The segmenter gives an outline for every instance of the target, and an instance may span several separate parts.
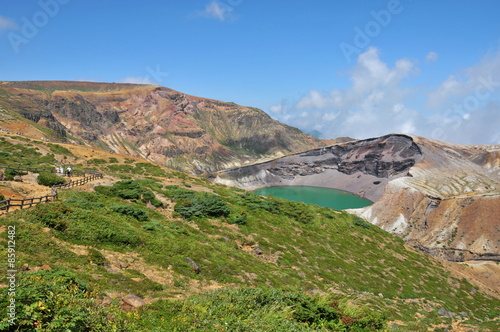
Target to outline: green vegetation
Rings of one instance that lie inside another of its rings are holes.
[[[135,166],[131,163],[126,161],[126,164],[116,164],[110,160],[110,163],[114,163],[111,165],[106,165],[105,171],[112,174],[117,174],[115,173],[121,174],[125,173],[137,175],[167,177],[166,173],[160,166],[149,163],[135,163]],[[107,162],[103,159],[98,159],[96,160],[102,161],[98,164],[103,164]]]
[[[64,184],[66,183],[66,179],[63,178],[53,173],[40,173],[37,178],[37,182],[38,184],[50,187],[57,185]]]
[[[106,164],[107,162],[106,160],[97,158],[93,158],[95,159],[91,159],[87,161],[88,164],[93,165],[99,165]]]
[[[46,144],[49,148],[51,152],[62,155],[74,157],[73,153],[66,148],[60,145],[48,143],[49,144]]]
[[[133,206],[125,205],[114,205],[109,207],[113,212],[117,212],[123,215],[130,216],[134,218],[139,221],[148,221],[149,219],[147,212],[144,210]]]
[[[141,326],[144,330],[152,328],[156,331],[160,331],[162,327],[168,326],[173,331],[215,331],[219,330],[242,331],[367,331],[383,330],[387,319],[381,314],[347,306],[345,302],[330,296],[310,296],[296,290],[288,290],[257,288],[240,288],[238,289],[224,289],[210,292],[190,297],[184,301],[172,301],[160,300],[147,309],[141,312],[147,318],[142,321],[148,323]]]
[[[16,226],[16,264],[38,266],[48,263],[55,271],[25,272],[18,275],[21,288],[40,297],[19,295],[18,315],[23,318],[12,329],[28,330],[36,321],[48,330],[99,331],[103,325],[110,331],[217,331],[223,329],[235,331],[366,331],[381,330],[397,320],[404,330],[421,330],[439,324],[450,324],[451,319],[437,313],[441,307],[454,314],[454,319],[478,328],[499,329],[498,312],[499,300],[482,294],[464,279],[453,278],[437,261],[406,247],[402,240],[345,212],[273,198],[194,180],[186,183],[204,186],[201,192],[184,186],[166,185],[154,177],[116,182],[113,186],[97,186],[95,192],[61,191],[59,200],[29,209],[16,211],[0,219],[0,225]],[[118,299],[108,308],[96,304],[106,294],[134,294],[154,302],[140,308],[137,312],[124,312],[116,307]],[[7,246],[1,246],[0,255],[7,256]],[[6,260],[2,260],[0,268],[7,270]],[[40,277],[39,283],[30,282],[34,277]],[[87,248],[77,254],[74,248]],[[6,230],[0,237],[7,240]]]
[[[98,192],[109,196],[118,197],[131,200],[134,202],[140,201],[144,203],[149,203],[156,207],[162,207],[162,202],[156,197],[154,193],[141,183],[145,183],[140,181],[127,180],[115,183],[112,187],[98,186],[94,189]]]
[[[204,192],[202,193],[192,192],[192,195],[185,195],[184,198],[178,200],[174,210],[187,219],[191,219],[195,217],[201,218],[206,217],[227,217],[230,213],[230,208],[219,196]]]
[[[22,176],[27,174],[27,172],[22,171],[14,169],[7,168],[4,172],[4,177],[6,181],[10,181],[14,180],[15,176]]]
[[[124,320],[117,317],[124,316],[118,309],[116,305],[108,307],[101,306],[95,299],[96,294],[87,284],[79,280],[76,275],[65,271],[40,271],[31,273],[21,272],[15,276],[20,286],[16,288],[15,295],[16,314],[15,323],[11,324],[7,319],[3,318],[0,324],[1,331],[115,331],[126,331]],[[5,309],[9,304],[8,288],[1,288],[0,305]]]
[[[50,167],[56,162],[54,154],[44,154],[36,147],[31,147],[30,144],[27,145],[15,142],[17,141],[21,141],[25,138],[19,137],[12,137],[10,138],[0,137],[0,164],[6,164],[15,166]]]

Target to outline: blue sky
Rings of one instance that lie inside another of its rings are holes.
[[[5,0],[0,6],[0,80],[82,80],[112,82],[137,82],[158,84],[189,94],[261,108],[274,118],[306,131],[318,130],[326,138],[345,136],[364,138],[395,132],[404,132],[453,142],[471,144],[500,144],[500,0],[471,1],[387,0],[380,1],[296,0],[152,0],[148,1],[116,0]]]

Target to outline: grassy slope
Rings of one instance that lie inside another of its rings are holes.
[[[85,293],[85,298],[99,298],[106,294],[112,297],[133,293],[151,302],[135,314],[123,313],[112,306],[108,309],[82,302],[67,304],[69,308],[92,308],[103,321],[89,323],[96,330],[114,330],[126,330],[122,323],[126,319],[130,330],[219,330],[227,327],[244,331],[270,330],[285,331],[334,328],[341,322],[359,324],[364,320],[376,321],[382,314],[390,321],[406,326],[401,330],[423,330],[434,325],[450,326],[462,318],[465,324],[494,330],[499,327],[498,314],[499,301],[479,293],[466,281],[452,278],[438,261],[406,247],[401,240],[347,213],[273,198],[264,198],[236,189],[231,189],[135,160],[110,155],[110,157],[89,160],[87,166],[106,171],[124,179],[135,178],[140,180],[125,183],[115,191],[102,188],[95,192],[70,191],[62,193],[59,201],[0,217],[0,225],[16,226],[16,266],[27,264],[32,267],[47,264],[63,275],[54,277],[52,272],[22,273],[18,275],[19,288],[25,287],[33,292],[46,286],[41,280],[51,285],[65,285],[70,278],[58,271],[68,271],[95,292]],[[190,221],[173,210],[175,204],[190,206],[198,195],[193,190],[212,193],[199,199],[218,197],[229,207],[229,215],[193,217]],[[24,308],[23,313],[39,312],[26,318],[28,322],[47,322],[51,316],[41,304],[37,310]],[[152,194],[164,204],[162,208],[152,209],[145,196]],[[23,149],[13,150],[11,145],[3,158],[23,157]],[[443,308],[457,314],[452,320],[437,313]],[[52,312],[60,312],[61,299],[53,303]],[[7,240],[7,228],[0,226],[2,240]],[[188,257],[200,267],[198,274],[188,262]],[[7,246],[2,244],[0,256],[7,257]],[[303,296],[317,293],[312,304]],[[33,149],[42,142],[30,141]],[[332,310],[338,314],[333,318],[327,315]],[[6,270],[6,260],[2,260],[0,267]],[[299,315],[306,308],[309,316]],[[32,278],[41,278],[35,283],[29,283]],[[110,323],[104,317],[115,317]],[[59,281],[51,283],[52,277]]]

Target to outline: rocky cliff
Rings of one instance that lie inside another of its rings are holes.
[[[4,110],[2,127],[20,132],[24,135],[77,143],[100,148],[114,152],[142,157],[155,162],[197,174],[260,161],[325,145],[322,141],[272,119],[261,110],[225,102],[191,96],[163,87],[148,85],[82,82],[37,81],[33,82],[0,82],[0,105]]]
[[[261,164],[232,169],[214,174],[214,181],[251,189],[264,186],[289,185],[306,185],[333,188],[349,191],[374,201],[373,206],[351,211],[386,230],[399,235],[412,245],[435,256],[458,261],[473,259],[500,260],[500,146],[468,146],[445,143],[414,136],[393,134],[377,138],[348,142],[285,157]]]

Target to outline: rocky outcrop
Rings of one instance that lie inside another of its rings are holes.
[[[389,183],[380,199],[372,206],[353,211],[362,217],[384,229],[400,236],[413,246],[434,256],[453,261],[478,260],[500,260],[500,174],[500,146],[465,146],[436,141],[415,136],[415,141],[421,149],[424,159],[409,170],[412,177],[401,178]]]

